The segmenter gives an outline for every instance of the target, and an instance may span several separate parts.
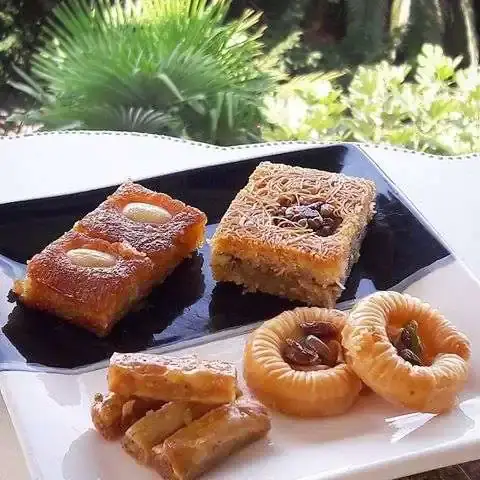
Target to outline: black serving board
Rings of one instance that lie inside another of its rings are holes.
[[[153,292],[144,303],[125,317],[107,338],[102,339],[58,319],[52,315],[35,311],[18,304],[9,292],[14,279],[23,273],[26,260],[71,227],[76,220],[95,208],[109,194],[115,187],[58,197],[0,205],[0,364],[4,370],[36,367],[71,368],[86,366],[107,359],[114,351],[131,352],[169,344],[264,320],[299,304],[264,294],[243,294],[241,288],[230,284],[215,284],[209,268],[210,252],[208,243],[190,259],[183,262],[164,283]],[[211,237],[229,204],[259,162],[266,160],[358,176],[373,180],[377,187],[377,213],[369,228],[362,247],[360,260],[353,269],[340,302],[358,299],[377,290],[388,290],[416,272],[449,255],[448,250],[424,223],[417,212],[410,208],[403,197],[362,151],[353,146],[336,145],[250,159],[152,178],[139,182],[151,189],[164,192],[203,210],[209,218],[207,238]]]

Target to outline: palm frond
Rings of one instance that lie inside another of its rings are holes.
[[[19,68],[14,65],[12,67],[19,77],[23,79],[24,82],[17,82],[10,80],[7,83],[11,86],[17,89],[30,96],[37,101],[41,103],[49,103],[54,100],[48,94],[42,87],[41,85]]]
[[[55,19],[46,26],[43,33],[47,45],[34,56],[32,63],[32,77],[55,101],[42,109],[46,125],[58,125],[58,121],[63,115],[70,122],[76,119],[85,128],[96,128],[103,121],[102,128],[108,129],[120,123],[118,119],[128,117],[118,114],[118,108],[151,113],[147,121],[123,122],[136,128],[147,128],[167,114],[186,128],[189,135],[218,138],[216,133],[204,128],[202,124],[215,125],[216,129],[232,132],[229,117],[224,110],[229,101],[223,104],[220,116],[212,123],[212,112],[219,108],[217,99],[232,96],[237,111],[259,110],[258,98],[271,90],[275,84],[274,75],[261,69],[256,61],[262,53],[261,28],[255,30],[260,15],[248,10],[239,18],[226,23],[230,0],[211,2],[204,0],[145,0],[137,7],[129,0],[122,6],[118,1],[111,5],[109,0],[94,0],[92,9],[87,0],[67,0],[54,11]],[[252,115],[250,127],[245,124],[242,128],[257,128]],[[153,123],[153,112],[160,112],[158,117]],[[221,122],[228,122],[224,130]],[[100,117],[95,121],[94,113]]]
[[[139,107],[130,107],[118,106],[114,107],[106,105],[97,107],[88,113],[92,117],[88,122],[89,128],[96,129],[102,129],[106,122],[111,126],[110,130],[125,131],[138,131],[147,133],[162,134],[178,133],[182,127],[181,123],[176,118],[169,114],[152,109],[147,109]]]

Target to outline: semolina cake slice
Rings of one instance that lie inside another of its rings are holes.
[[[151,290],[154,271],[153,262],[144,254],[139,252],[129,245],[120,243],[112,243],[77,232],[69,231],[46,247],[28,262],[26,279],[15,281],[13,289],[25,305],[40,310],[47,311],[90,331],[101,337],[107,335],[118,321],[127,313],[131,306],[147,295]]]
[[[375,185],[372,181],[318,170],[263,162],[255,170],[250,177],[247,184],[235,197],[221,221],[211,241],[212,254],[211,265],[215,280],[235,283],[244,286],[247,291],[260,291],[319,306],[333,307],[341,293],[352,266],[358,260],[360,248],[366,228],[374,213]]]
[[[122,185],[99,206],[75,224],[74,229],[92,236],[111,242],[126,242],[139,251],[146,254],[155,264],[155,275],[157,284],[162,282],[169,273],[184,259],[203,244],[207,219],[203,212],[163,193],[155,192],[137,184],[129,182]]]

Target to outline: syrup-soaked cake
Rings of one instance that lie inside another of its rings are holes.
[[[196,208],[189,206],[162,193],[155,192],[133,183],[126,183],[121,186],[98,207],[74,225],[74,229],[86,233],[95,238],[101,238],[110,242],[126,242],[139,251],[146,254],[155,264],[156,272],[156,281],[160,282],[184,259],[203,243],[205,230],[206,218],[205,214]]]
[[[149,293],[152,286],[155,268],[153,262],[144,254],[139,252],[129,245],[120,243],[112,243],[77,232],[70,231],[49,245],[40,253],[36,255],[28,262],[26,279],[15,282],[13,290],[27,306],[53,313],[100,336],[108,334],[113,326],[128,310],[136,302]]]
[[[212,250],[211,264],[215,280],[233,282],[246,287],[247,291],[260,291],[319,306],[333,307],[341,293],[352,266],[358,260],[360,247],[367,225],[374,213],[375,185],[371,181],[323,171],[263,162],[256,169],[250,177],[247,185],[238,193],[221,221],[211,242]]]

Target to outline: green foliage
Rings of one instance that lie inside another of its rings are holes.
[[[57,0],[0,0],[0,85],[6,81],[13,63],[28,67],[29,59],[38,40],[41,23],[49,11]]]
[[[386,22],[388,3],[384,0],[293,0],[279,18],[268,23],[267,38],[274,40],[273,45],[289,46],[282,52],[283,70],[293,75],[309,73],[320,70],[324,71],[348,68],[361,64],[377,62],[388,55],[390,46],[393,42],[388,33]]]
[[[263,130],[264,139],[271,141],[301,139],[309,140],[336,141],[384,142],[438,154],[458,154],[480,151],[480,67],[458,70],[460,58],[453,59],[445,56],[440,47],[426,44],[414,65],[393,66],[383,61],[374,66],[358,68],[347,90],[343,90],[330,78],[320,76],[310,81],[307,87],[296,88],[295,81],[283,85],[276,94],[268,97],[266,103],[266,116],[269,123]],[[413,67],[414,82],[407,82],[406,79]]]
[[[326,136],[330,140],[344,140],[344,134],[338,126],[346,107],[341,101],[342,90],[334,85],[333,80],[340,77],[341,73],[333,73],[326,74],[311,74],[295,78],[279,87],[275,94],[266,97],[265,102],[266,119],[268,125],[263,132],[264,139],[269,141],[284,140],[320,140]]]
[[[259,98],[274,86],[273,73],[261,69],[262,31],[256,27],[260,15],[247,10],[237,19],[226,22],[230,1],[182,0],[145,0],[139,4],[128,1],[111,5],[107,0],[97,0],[92,10],[86,0],[68,0],[54,11],[55,19],[44,28],[45,46],[32,58],[32,77],[22,73],[23,83],[11,83],[17,88],[35,98],[41,107],[27,116],[26,121],[40,121],[46,129],[68,128],[133,130],[174,135],[217,144],[243,143],[258,138],[261,115]]]
[[[475,28],[475,13],[472,0],[388,0],[291,0],[289,6],[283,10],[279,18],[273,20],[267,15],[269,30],[267,34],[270,39],[275,39],[274,45],[286,39],[294,32],[299,32],[296,43],[283,53],[284,70],[292,74],[302,74],[320,70],[341,69],[348,68],[352,70],[360,65],[373,64],[383,60],[399,63],[406,61],[414,61],[424,44],[428,43],[442,46],[447,53],[452,56],[463,55],[463,66],[477,65],[479,56],[478,33]]]

